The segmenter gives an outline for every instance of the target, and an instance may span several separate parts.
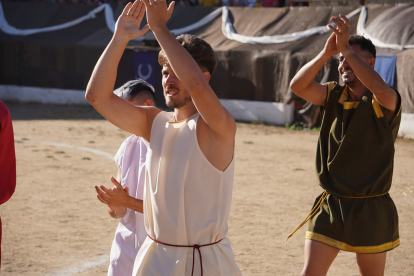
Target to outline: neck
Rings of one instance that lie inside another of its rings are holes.
[[[359,81],[355,83],[348,83],[349,93],[348,100],[353,101],[360,101],[364,95],[365,95],[370,91]]]
[[[177,122],[178,121],[182,121],[197,113],[198,112],[196,108],[192,102],[187,104],[183,107],[174,109],[174,116]]]

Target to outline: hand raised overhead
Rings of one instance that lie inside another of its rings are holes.
[[[129,40],[141,37],[150,29],[147,23],[141,30],[140,25],[145,13],[145,6],[141,0],[137,0],[133,3],[128,3],[125,7],[122,13],[118,19],[116,23],[114,37],[120,38]]]
[[[329,28],[335,33],[336,37],[336,45],[339,51],[341,52],[347,48],[349,48],[349,35],[350,27],[349,20],[343,15],[339,15],[339,18],[334,16],[331,17],[331,21],[338,27],[331,26],[333,25],[328,25]]]
[[[167,9],[167,5],[166,0],[142,0],[144,3],[146,8],[146,12],[147,20],[149,27],[152,31],[155,31],[161,28],[166,27],[166,23],[169,19],[170,18],[174,8],[175,2],[176,1],[171,2],[168,8]]]
[[[326,42],[323,50],[324,54],[325,55],[329,57],[336,55],[340,52],[339,51],[337,47],[336,40],[336,34],[334,33],[332,33]]]

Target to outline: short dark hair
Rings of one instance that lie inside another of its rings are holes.
[[[217,63],[214,51],[211,46],[211,45],[202,39],[190,34],[183,34],[176,37],[178,41],[190,54],[202,70],[206,70],[212,75],[216,69]],[[160,50],[158,57],[158,63],[162,66],[167,62],[167,58],[164,51]]]
[[[349,39],[349,45],[359,45],[362,51],[366,51],[372,54],[373,57],[376,58],[376,50],[375,46],[370,39],[368,39],[362,36],[356,35],[352,35]]]
[[[139,104],[143,104],[149,98],[155,105],[155,90],[152,85],[142,79],[136,79],[134,80],[130,80],[114,91],[114,94],[125,100],[130,101],[136,100]]]

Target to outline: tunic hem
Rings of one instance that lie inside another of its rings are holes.
[[[379,253],[391,250],[395,248],[400,245],[400,239],[398,238],[394,241],[374,246],[351,246],[347,244],[328,237],[311,231],[307,231],[305,238],[310,240],[314,240],[328,245],[335,248],[345,251],[357,253]]]

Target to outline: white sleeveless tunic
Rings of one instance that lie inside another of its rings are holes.
[[[146,176],[146,183],[144,193],[144,217],[147,234],[157,241],[174,245],[203,245],[223,240],[217,244],[200,248],[202,258],[203,276],[236,275],[242,275],[236,264],[229,240],[226,236],[228,229],[227,222],[231,205],[234,170],[234,159],[224,172],[217,169],[209,162],[202,152],[198,144],[196,131],[197,121],[201,115],[197,114],[182,122],[169,122],[172,118],[173,113],[161,112],[156,117],[153,123],[149,148],[147,153]],[[133,275],[145,276],[156,275],[191,275],[193,262],[193,248],[181,248],[164,245],[147,238],[139,251],[135,261]],[[195,251],[194,264],[194,275],[201,275],[199,254]]]

